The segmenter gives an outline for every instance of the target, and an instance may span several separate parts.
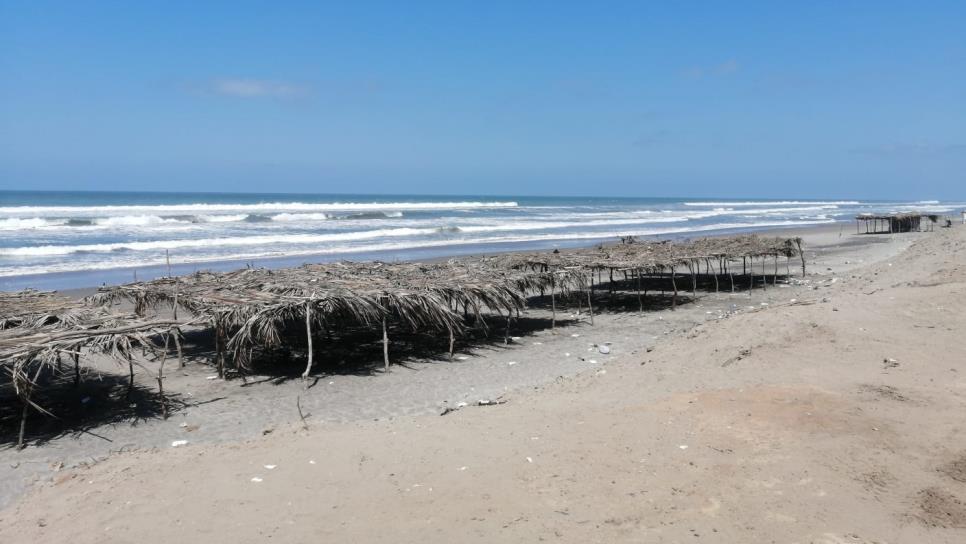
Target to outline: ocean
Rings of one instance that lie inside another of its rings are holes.
[[[627,235],[662,238],[830,223],[868,212],[920,210],[941,213],[958,211],[965,204],[948,202],[882,202],[847,200],[800,200],[536,197],[367,195],[0,191],[0,291],[25,288],[62,289],[147,279],[171,273],[180,274],[204,269],[227,270],[249,265],[275,267],[334,260],[410,260],[514,250],[585,246]]]

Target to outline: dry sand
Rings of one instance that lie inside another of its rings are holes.
[[[966,540],[966,436],[961,431],[966,398],[966,339],[966,228],[879,237],[840,235],[837,228],[808,231],[811,273],[804,283],[745,293],[707,294],[678,311],[606,313],[559,329],[528,335],[509,347],[490,346],[457,363],[413,362],[385,376],[332,375],[307,391],[298,382],[240,384],[203,380],[207,367],[192,363],[165,386],[194,400],[171,420],[105,426],[90,430],[114,442],[84,434],[62,437],[22,452],[0,451],[4,498],[10,503],[0,514],[0,541],[7,542],[314,542],[318,541],[397,542],[437,541],[692,542],[697,538],[725,542],[959,542]],[[443,407],[501,396],[508,402],[494,406],[468,406],[440,418]],[[303,430],[295,408],[296,396],[311,417]],[[613,342],[608,356],[597,353],[587,344]],[[37,480],[33,490],[21,496],[26,483]],[[188,440],[187,445],[172,449],[172,440]]]

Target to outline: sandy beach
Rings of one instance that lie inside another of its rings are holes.
[[[364,542],[469,541],[662,542],[694,541],[871,542],[959,542],[966,537],[966,442],[960,430],[965,396],[962,329],[966,324],[966,229],[859,237],[838,226],[804,230],[810,274],[783,285],[735,293],[701,293],[690,304],[642,313],[602,309],[593,324],[570,311],[566,327],[520,333],[508,347],[498,343],[463,347],[455,362],[409,359],[386,375],[348,371],[318,377],[309,389],[299,380],[252,376],[246,382],[205,380],[213,371],[201,361],[192,360],[164,384],[185,403],[170,419],[118,421],[60,435],[19,452],[9,447],[0,452],[0,537],[5,542],[165,542],[203,538],[210,542],[309,542],[324,538]]]

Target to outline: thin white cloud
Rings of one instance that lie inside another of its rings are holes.
[[[683,73],[687,78],[698,80],[706,77],[717,76],[721,77],[730,75],[739,71],[740,66],[736,59],[729,59],[725,61],[711,66],[696,66],[685,69]]]
[[[283,99],[300,97],[308,94],[308,87],[288,82],[245,78],[225,78],[213,80],[204,86],[204,90],[213,94],[243,98],[272,98]]]
[[[718,75],[727,75],[735,73],[739,70],[739,66],[738,62],[734,59],[730,59],[713,67],[713,72]]]

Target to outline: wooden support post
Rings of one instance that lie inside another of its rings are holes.
[[[506,320],[506,325],[504,341],[504,345],[508,345],[510,341],[510,330],[512,314],[512,310],[508,309],[508,312]]]
[[[23,405],[22,410],[18,438],[17,449],[22,450],[25,446],[25,438],[26,424],[29,413],[30,405],[30,397],[34,387],[44,366],[43,364],[39,364],[32,380],[25,384],[23,389],[23,393],[20,399]]]
[[[635,269],[636,275],[636,288],[639,305],[639,312],[643,315],[643,300],[641,294],[641,269]]]
[[[302,374],[302,379],[307,380],[312,368],[314,360],[313,337],[311,324],[312,312],[311,301],[307,301],[305,307],[305,321],[307,340],[307,362],[306,367]]]
[[[752,261],[752,269],[750,274],[749,275],[749,295],[751,295],[751,293],[754,287],[754,280],[753,259]]]
[[[672,310],[676,309],[678,293],[675,276],[675,269],[672,265],[671,270],[671,279],[673,291],[672,302]]]
[[[717,271],[714,270],[710,259],[707,259],[706,265],[708,270],[714,277],[715,293],[719,293],[719,284]]]
[[[386,318],[387,317],[383,316],[382,321],[382,330],[383,336],[382,341],[383,345],[384,367],[384,371],[388,374],[390,366],[389,355],[389,343]]]
[[[801,259],[802,267],[802,277],[805,277],[806,273],[806,262],[803,250],[801,244],[801,240],[796,240],[796,245]]]
[[[454,332],[452,328],[448,328],[449,338],[449,360],[452,361],[454,357],[454,349],[455,341]]]
[[[590,319],[591,325],[594,325],[594,315],[592,303],[593,281],[593,270],[591,273],[590,280],[591,284],[587,294],[588,308]]]
[[[134,386],[134,369],[132,355],[131,353],[127,353],[128,360],[129,364],[129,382],[128,389],[126,394],[129,398],[133,392]]]
[[[768,289],[768,278],[765,271],[765,257],[761,257],[761,289]]]
[[[76,351],[80,348],[78,347],[74,347],[75,353],[73,354],[74,368],[74,384],[75,388],[80,386],[80,378],[81,380],[79,365],[79,352]]]
[[[697,276],[695,270],[695,265],[701,261],[697,261],[695,262],[689,262],[688,266],[691,276],[691,291],[693,296],[696,295]]]
[[[168,352],[169,344],[172,333],[170,329],[168,333],[165,337],[165,342],[161,360],[159,364],[157,379],[159,394],[159,400],[161,405],[162,417],[165,421],[168,417],[168,413],[166,400],[163,387],[163,371]]]
[[[184,364],[183,353],[180,341],[181,332],[179,327],[175,329],[174,341],[177,353],[179,365],[179,368],[184,368]]]
[[[556,318],[555,288],[555,278],[551,278],[551,299],[552,321],[551,326],[552,330],[555,330]]]
[[[225,347],[223,344],[223,334],[222,330],[223,326],[221,322],[220,316],[216,317],[215,334],[216,360],[217,370],[217,374],[220,380],[225,378],[225,360],[224,351]]]
[[[22,410],[19,430],[18,437],[17,449],[20,450],[24,449],[25,445],[25,437],[26,423],[29,413],[29,404],[27,400],[22,400],[23,405]]]

